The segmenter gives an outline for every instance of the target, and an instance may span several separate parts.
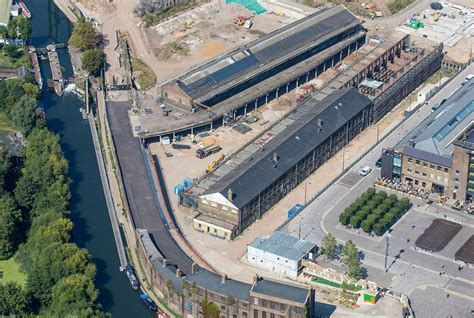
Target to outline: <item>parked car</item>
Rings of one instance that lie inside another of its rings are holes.
[[[382,166],[382,157],[381,157],[376,161],[375,165],[377,168],[381,168]]]
[[[367,176],[372,170],[373,169],[368,166],[366,166],[362,168],[359,172],[360,175],[363,176]]]

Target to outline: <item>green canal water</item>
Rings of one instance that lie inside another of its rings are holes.
[[[105,310],[111,313],[115,317],[151,317],[152,315],[140,301],[138,292],[132,289],[124,273],[119,270],[120,265],[108,214],[88,123],[83,120],[79,109],[84,106],[82,100],[72,92],[67,92],[61,99],[46,90],[40,102],[45,109],[48,127],[60,136],[62,148],[69,163],[69,173],[72,180],[71,188],[72,198],[70,207],[74,224],[73,239],[80,247],[87,248],[91,254],[97,267],[97,273],[96,284],[100,291],[99,301]],[[64,15],[51,0],[25,0],[32,15],[33,45],[40,48],[52,43],[66,43],[72,30],[72,26]],[[65,70],[65,78],[74,75],[67,50],[59,50],[60,61]],[[40,65],[44,80],[51,77],[48,61],[41,61]]]

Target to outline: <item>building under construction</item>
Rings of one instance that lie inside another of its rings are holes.
[[[332,72],[332,78],[320,84],[319,91],[269,130],[225,160],[219,167],[196,182],[192,188],[182,194],[183,202],[194,207],[197,214],[194,219],[193,226],[196,230],[229,239],[240,233],[287,194],[305,178],[327,160],[367,126],[381,118],[423,82],[440,67],[442,58],[442,46],[431,42],[411,43],[408,35],[401,33],[394,33],[389,38],[372,40],[366,45],[341,62],[340,66]]]

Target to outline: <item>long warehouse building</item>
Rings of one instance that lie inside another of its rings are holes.
[[[232,239],[259,218],[277,202],[281,199],[363,130],[371,123],[371,101],[352,87],[336,91],[320,101],[313,98],[306,102],[310,109],[306,116],[294,122],[283,131],[263,145],[259,151],[243,161],[231,171],[220,179],[198,198],[197,210],[200,214],[194,218],[193,229],[227,239]]]
[[[316,77],[345,58],[366,42],[366,31],[359,20],[342,5],[334,7],[321,10],[235,50],[219,56],[213,60],[175,79],[163,84],[161,97],[164,102],[188,111],[197,111],[204,108],[212,114],[210,121],[216,125],[226,116],[233,117],[249,112],[284,94]]]

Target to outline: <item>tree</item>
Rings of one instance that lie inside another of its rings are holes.
[[[29,297],[23,289],[17,284],[12,282],[9,282],[4,285],[0,285],[0,315],[13,316],[18,315],[22,316],[25,312],[28,307],[30,302]]]
[[[333,259],[335,256],[337,243],[336,238],[330,233],[328,233],[323,237],[321,249],[321,254],[325,255],[328,259]]]
[[[359,228],[362,221],[362,220],[361,216],[356,214],[356,215],[351,217],[350,222],[351,226],[354,228]]]
[[[2,25],[0,25],[0,38],[4,40],[6,40],[8,37],[8,30],[6,26]]]
[[[98,312],[96,303],[98,292],[94,285],[93,280],[89,277],[79,274],[73,274],[62,279],[52,288],[52,300],[50,308],[50,315],[56,317],[95,317],[100,316],[100,312]]]
[[[29,96],[35,99],[38,99],[40,95],[40,91],[39,86],[32,83],[27,82],[23,84],[22,87],[25,93]]]
[[[18,16],[20,17],[15,18],[17,21],[17,25],[19,33],[20,38],[26,41],[30,40],[31,38],[31,23],[29,19],[27,17],[23,16]]]
[[[4,54],[11,58],[15,59],[19,57],[20,53],[20,52],[17,45],[12,44],[7,44],[9,45],[4,45],[3,50],[3,54]]]
[[[19,242],[20,236],[19,229],[22,218],[21,212],[17,208],[14,201],[10,197],[3,195],[0,199],[0,259],[3,260],[10,258],[14,253]]]
[[[26,135],[30,133],[39,118],[39,110],[38,105],[36,99],[30,96],[26,95],[16,102],[10,112],[10,117],[14,124]]]
[[[217,305],[211,301],[210,301],[206,298],[204,298],[201,302],[201,306],[204,318],[220,318],[220,311]]]
[[[362,274],[362,268],[360,260],[358,254],[358,250],[355,244],[349,239],[344,246],[341,253],[342,259],[344,263],[348,269],[348,275],[352,278],[356,279],[360,279]]]
[[[8,34],[9,37],[14,39],[17,38],[17,29],[18,31],[17,23],[17,19],[12,19],[8,22],[7,26]]]
[[[91,22],[87,21],[84,17],[80,17],[74,26],[73,31],[69,40],[69,44],[83,51],[97,48],[99,44],[100,40],[100,35],[98,31],[94,27]]]
[[[346,212],[344,212],[340,214],[339,219],[340,223],[346,226],[350,223],[351,216],[352,215]]]
[[[356,256],[357,256],[357,249],[356,245],[351,241],[353,240],[348,240],[350,241],[347,241],[343,248],[341,252],[342,260],[343,258],[344,263],[348,263],[347,262],[351,257]]]
[[[83,53],[82,58],[81,67],[89,73],[96,73],[99,69],[104,59],[104,54],[102,50],[100,49],[91,49],[87,50]]]
[[[4,193],[6,184],[5,185],[6,180],[5,180],[10,170],[11,166],[12,165],[10,156],[6,147],[5,150],[1,150],[0,153],[0,195]]]

